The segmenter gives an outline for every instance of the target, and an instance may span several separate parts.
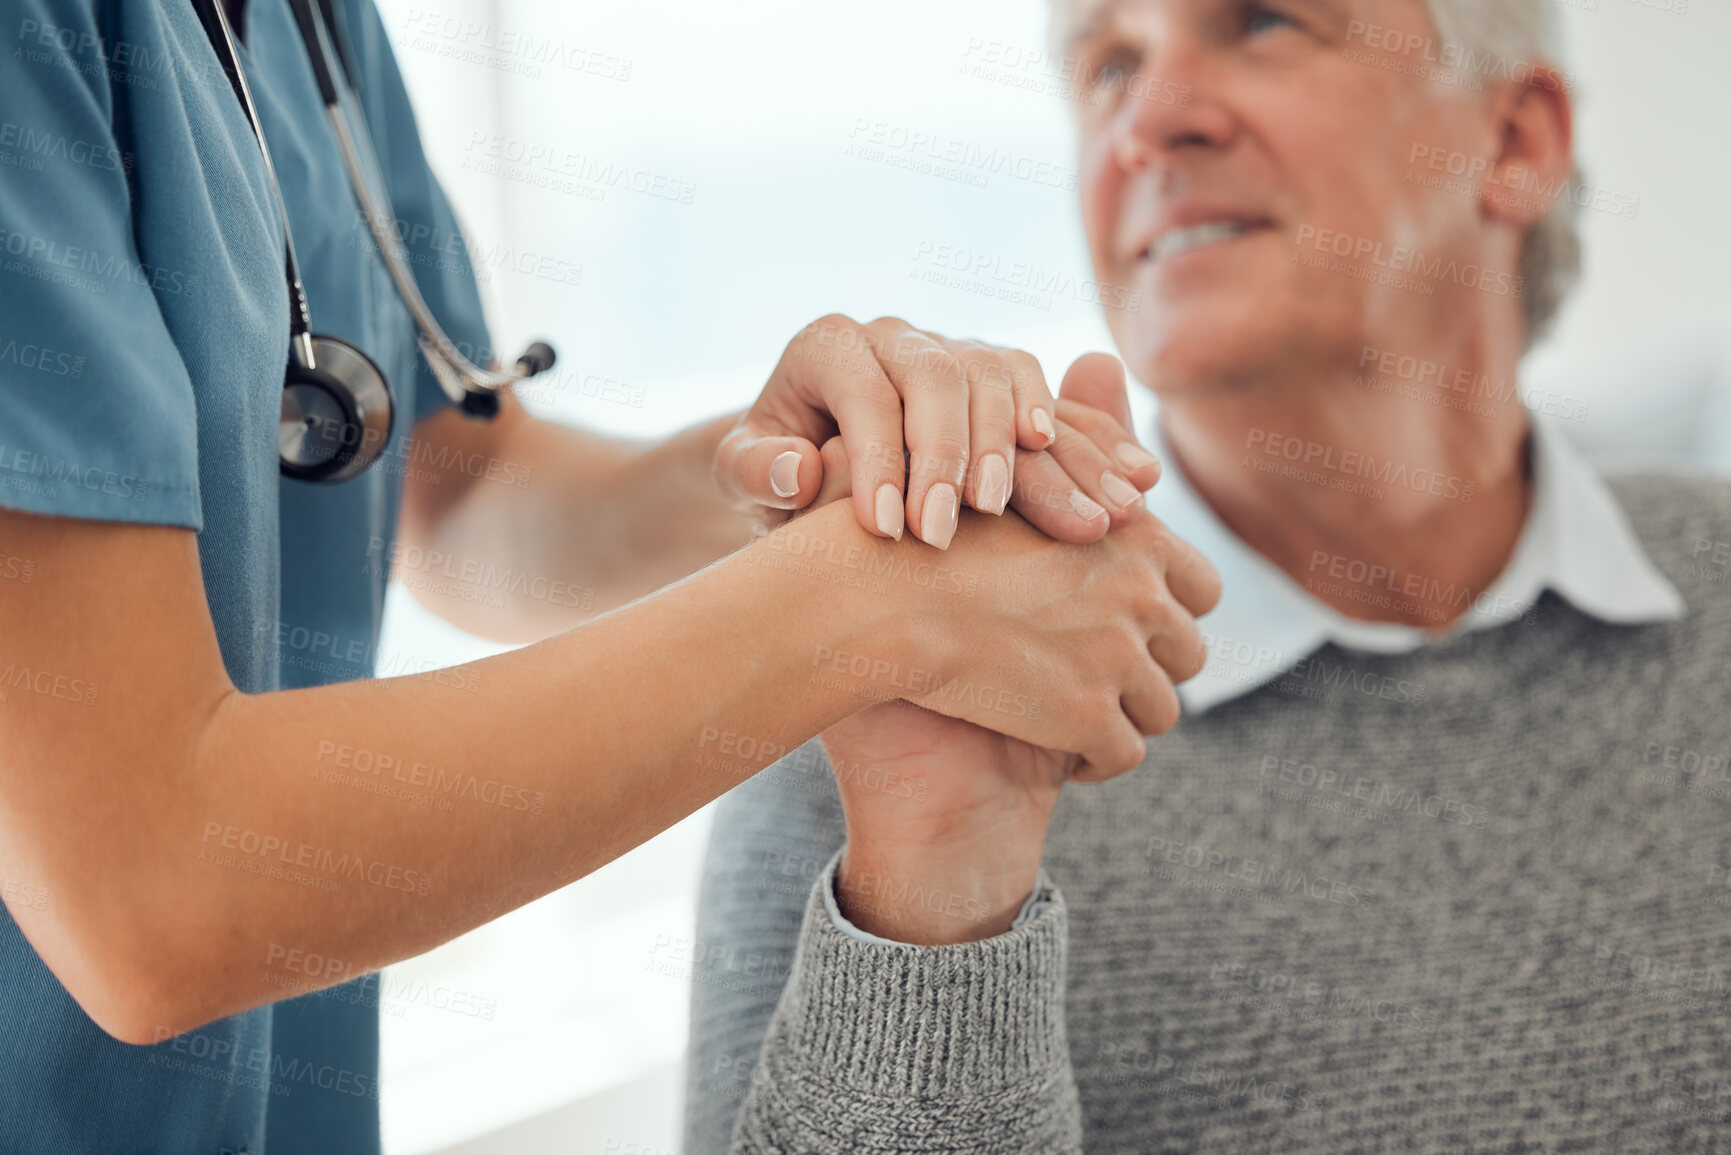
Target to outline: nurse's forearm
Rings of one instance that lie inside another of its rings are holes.
[[[748,525],[728,504],[714,480],[713,465],[717,443],[738,421],[734,414],[709,421],[656,443],[630,442],[533,418],[512,398],[497,423],[481,424],[448,412],[417,426],[417,468],[405,481],[402,531],[388,558],[396,575],[429,610],[471,632],[500,641],[525,642],[565,629],[676,581],[747,543],[752,536]]]
[[[526,649],[426,675],[249,696],[234,690],[205,595],[197,538],[189,531],[0,513],[0,541],[31,573],[0,592],[0,877],[15,920],[48,967],[99,1025],[124,1040],[142,1042],[418,953],[571,881],[688,814],[791,747],[869,702],[898,696],[1044,748],[1078,752],[1103,774],[1125,771],[1146,756],[1138,717],[1161,683],[1149,646],[1170,632],[1168,600],[1147,594],[1206,574],[1206,564],[1148,517],[1088,546],[1055,544],[1018,516],[969,513],[949,552],[866,534],[848,502],[836,501],[653,597]],[[314,978],[289,965],[308,951],[346,964]],[[17,906],[18,884],[48,901]]]
[[[25,701],[9,709],[67,713],[50,740],[8,727],[6,818],[0,829],[0,873],[32,879],[54,897],[47,911],[20,910],[18,920],[49,965],[105,1030],[141,1043],[292,994],[308,976],[286,966],[290,951],[314,953],[350,969],[318,977],[317,986],[419,953],[582,876],[680,819],[862,704],[859,689],[812,678],[818,657],[831,651],[872,654],[908,666],[888,617],[899,603],[781,568],[785,557],[765,542],[641,603],[514,653],[430,675],[249,696],[228,689],[219,664],[189,677],[169,649],[156,650],[133,677],[112,666],[103,676],[97,715],[69,702]],[[811,516],[811,532],[861,538],[846,502]],[[101,641],[60,646],[56,664],[70,670],[96,665]],[[206,611],[192,599],[155,596],[150,622]],[[119,752],[98,741],[102,727],[124,735]]]

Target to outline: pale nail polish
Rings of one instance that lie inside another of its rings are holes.
[[[799,489],[798,474],[802,459],[801,454],[795,451],[787,451],[777,457],[772,464],[770,481],[775,495],[781,498],[790,498],[796,495]]]
[[[993,514],[1001,514],[1006,507],[1010,496],[1010,481],[1007,461],[1000,455],[994,453],[986,455],[981,459],[976,484],[976,494],[981,511]]]
[[[1071,494],[1070,503],[1071,507],[1076,514],[1085,519],[1091,520],[1106,512],[1103,507],[1078,490]]]
[[[1030,421],[1036,432],[1046,437],[1049,442],[1055,439],[1055,429],[1050,415],[1043,409],[1036,409],[1031,414]]]
[[[927,543],[939,549],[948,549],[958,524],[959,502],[956,488],[948,483],[939,483],[929,490],[923,506],[922,517],[922,536]]]
[[[1158,464],[1158,459],[1140,446],[1131,442],[1123,442],[1118,445],[1115,451],[1116,458],[1128,469],[1140,469]]]
[[[876,515],[876,523],[880,532],[898,541],[902,538],[904,530],[904,509],[902,496],[894,485],[886,483],[880,486],[875,497]]]
[[[1142,494],[1124,479],[1113,473],[1107,472],[1101,476],[1100,485],[1108,499],[1121,508],[1127,508],[1142,502]]]

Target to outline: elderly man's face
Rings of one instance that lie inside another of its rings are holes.
[[[1355,359],[1368,335],[1400,332],[1400,320],[1464,290],[1450,283],[1434,285],[1434,295],[1311,266],[1296,258],[1321,258],[1314,240],[1326,231],[1349,238],[1361,256],[1346,263],[1375,275],[1383,271],[1360,243],[1482,260],[1482,221],[1473,195],[1435,190],[1411,178],[1431,171],[1412,159],[1417,149],[1441,148],[1480,158],[1495,156],[1497,142],[1484,93],[1423,80],[1412,72],[1440,47],[1424,0],[1069,0],[1075,61],[1081,85],[1082,205],[1092,258],[1100,281],[1140,292],[1138,308],[1109,308],[1108,321],[1132,372],[1166,395]],[[1428,37],[1433,47],[1390,53],[1387,44],[1420,45]]]

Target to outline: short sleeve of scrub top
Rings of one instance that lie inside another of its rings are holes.
[[[352,484],[318,487],[279,480],[275,446],[288,318],[281,229],[252,131],[187,0],[17,0],[8,6],[0,81],[0,506],[29,513],[195,530],[205,590],[228,675],[246,693],[372,674],[389,547],[416,420],[446,403],[416,351],[413,326],[365,232],[341,169],[285,0],[251,0],[243,59],[282,181],[317,330],[357,341],[379,363],[397,391],[398,427],[385,461]],[[378,1150],[377,978],[224,1019],[149,1047],[120,1045],[93,1024],[38,959],[8,913],[0,910],[0,1149],[239,1153]],[[362,102],[402,226],[462,235],[425,159],[383,26],[369,0],[338,6],[360,65]],[[452,338],[484,358],[492,356],[477,292],[464,259],[414,270],[423,293]],[[7,709],[61,709],[75,727],[122,687],[98,687],[89,704],[34,694],[40,672],[13,668],[0,648],[0,727]],[[282,639],[302,628],[294,614],[349,634],[336,663],[290,668]],[[0,539],[0,597],[9,582],[55,580]],[[8,902],[53,900],[26,880],[6,880]]]
[[[229,676],[244,690],[275,686],[275,654],[258,644],[249,623],[276,614],[277,580],[275,423],[288,334],[281,238],[255,143],[232,93],[198,74],[217,63],[188,4],[23,0],[9,5],[0,89],[0,506],[36,514],[197,530],[201,565]],[[272,1014],[268,1008],[223,1019],[180,1039],[145,1048],[119,1044],[94,1025],[41,963],[9,914],[0,914],[0,1147],[22,1151],[262,1151]],[[52,710],[70,727],[86,725],[122,687],[97,685],[93,702],[68,702],[9,684],[0,712]],[[2,652],[0,680],[27,679]],[[33,565],[29,581],[52,584],[55,573]]]

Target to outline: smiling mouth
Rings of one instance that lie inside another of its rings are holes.
[[[1184,228],[1173,229],[1163,234],[1139,254],[1139,259],[1158,264],[1204,247],[1228,242],[1268,227],[1268,222],[1249,220],[1222,220]]]

